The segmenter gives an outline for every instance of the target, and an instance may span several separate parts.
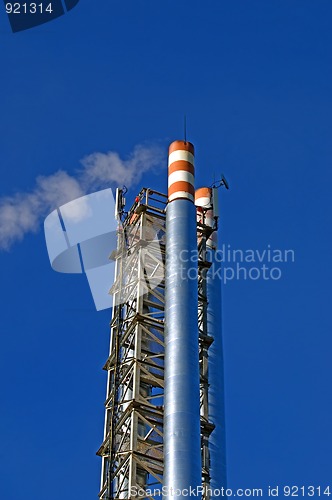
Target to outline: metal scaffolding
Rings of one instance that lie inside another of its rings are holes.
[[[164,329],[165,289],[165,216],[167,201],[167,195],[143,188],[131,209],[124,217],[118,231],[118,248],[111,256],[115,261],[115,280],[111,292],[113,296],[113,313],[111,323],[110,355],[103,368],[108,372],[107,392],[105,404],[105,417],[104,440],[97,453],[102,459],[101,489],[99,495],[101,500],[139,498],[152,498],[145,492],[163,488],[163,415],[164,393]],[[207,259],[206,242],[216,228],[211,228],[204,223],[204,214],[197,226],[198,254],[198,321],[199,343],[201,446],[202,454],[202,486],[209,488],[210,481],[209,437],[215,426],[209,420],[208,394],[209,390],[208,351],[214,339],[207,334],[207,308],[206,277],[211,265]],[[208,493],[203,496],[204,500],[210,498]]]
[[[209,414],[209,349],[214,340],[208,333],[207,316],[207,309],[208,305],[207,294],[207,275],[212,263],[208,260],[207,245],[207,241],[211,236],[213,232],[217,229],[217,224],[213,229],[205,223],[205,211],[201,208],[201,216],[197,223],[198,257],[198,317],[199,339],[200,388],[200,411],[201,433],[202,465],[202,485],[205,492],[203,496],[204,500],[209,500],[210,474],[210,465],[209,438],[215,427],[215,425],[210,421]]]
[[[132,491],[142,488],[161,486],[163,473],[163,381],[164,359],[164,286],[165,236],[165,208],[167,200],[166,195],[144,188],[118,230],[118,248],[114,256],[116,263],[116,277],[111,291],[114,301],[111,325],[111,336],[110,355],[104,367],[108,372],[104,441],[97,453],[102,457],[102,472],[100,498],[107,500],[121,498],[130,498]]]

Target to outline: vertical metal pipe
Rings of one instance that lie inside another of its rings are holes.
[[[221,264],[217,258],[218,239],[216,230],[207,241],[207,258],[212,264],[208,272],[206,281],[208,306],[207,309],[207,333],[215,339],[209,349],[209,388],[208,395],[209,419],[215,426],[209,440],[210,462],[210,485],[212,492],[210,499],[216,498],[212,493],[223,487],[227,489],[226,448],[225,418],[224,379],[224,366],[222,332],[222,317],[221,276],[220,272],[221,268]],[[213,204],[218,200],[213,200],[212,190],[209,188],[202,188],[196,191],[195,204],[204,210],[204,222],[207,226],[214,227],[215,223],[213,209]]]
[[[171,144],[169,154],[169,201],[166,217],[166,276],[165,305],[165,392],[164,427],[164,486],[167,498],[177,494],[179,499],[185,498],[185,489],[196,488],[201,485],[200,413],[199,404],[199,375],[197,310],[198,306],[197,277],[197,260],[196,213],[194,202],[194,146],[187,142],[177,141]]]

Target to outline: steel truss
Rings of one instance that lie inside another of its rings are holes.
[[[217,228],[217,224],[212,228],[205,224],[205,216],[206,210],[201,209],[202,214],[197,223],[198,255],[198,321],[199,343],[200,384],[200,411],[201,433],[202,467],[202,485],[204,493],[202,496],[203,500],[208,500],[210,496],[209,492],[210,482],[210,467],[209,438],[215,427],[215,426],[209,419],[209,401],[208,397],[209,387],[209,357],[208,352],[210,347],[214,340],[212,336],[208,334],[207,319],[207,309],[208,305],[207,294],[207,285],[206,280],[207,274],[211,266],[211,262],[207,259],[207,241]]]
[[[163,471],[163,374],[164,352],[164,272],[165,250],[165,209],[167,198],[162,194],[143,188],[137,201],[128,214],[118,232],[118,249],[114,257],[116,261],[116,280],[111,290],[114,299],[111,335],[110,355],[104,367],[108,372],[104,441],[97,453],[102,457],[102,473],[100,499],[130,498],[132,492],[138,493],[143,488],[161,487]]]

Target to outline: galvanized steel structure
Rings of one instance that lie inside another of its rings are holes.
[[[199,312],[200,336],[202,347],[200,351],[203,355],[201,362],[205,384],[202,385],[203,406],[203,414],[209,421],[214,423],[213,429],[207,424],[207,446],[203,447],[203,471],[205,462],[209,464],[209,486],[212,491],[211,499],[216,497],[213,492],[218,492],[222,487],[227,488],[226,450],[225,407],[224,384],[224,362],[223,355],[222,326],[221,270],[221,264],[216,256],[218,248],[217,228],[219,216],[218,201],[218,190],[205,187],[197,190],[195,194],[195,202],[197,209],[197,219],[199,258],[201,271],[199,279],[200,289],[200,305]]]
[[[130,498],[153,498],[151,491],[164,488],[164,496],[171,497],[175,490],[204,487],[203,499],[210,499],[210,487],[226,486],[225,463],[218,463],[225,458],[225,440],[221,439],[222,450],[216,449],[217,442],[224,434],[223,371],[221,331],[215,316],[220,308],[220,298],[210,270],[214,260],[211,244],[212,235],[217,229],[217,217],[213,212],[213,204],[195,206],[194,171],[194,149],[191,143],[176,140],[169,148],[169,196],[143,188],[129,212],[119,218],[118,247],[112,256],[116,262],[116,277],[111,291],[114,300],[111,327],[110,355],[104,367],[108,372],[104,440],[98,452],[102,459],[102,473],[99,497],[104,500]]]
[[[181,491],[191,488],[196,489],[201,485],[201,455],[200,432],[200,389],[197,310],[198,306],[197,261],[196,209],[194,203],[194,148],[192,144],[177,141],[171,144],[169,154],[169,171],[168,204],[166,214],[166,256],[165,279],[166,294],[165,299],[165,365],[164,448],[164,484],[167,498],[171,497],[171,489]]]
[[[110,355],[104,367],[108,372],[104,440],[97,453],[102,457],[102,466],[101,489],[99,495],[100,499],[130,498],[133,490],[153,484],[161,484],[163,475],[163,397],[164,375],[164,271],[165,249],[165,216],[166,196],[144,188],[118,231],[118,248],[113,257],[116,261],[116,279],[111,291],[114,297],[113,315],[111,323],[111,336]]]

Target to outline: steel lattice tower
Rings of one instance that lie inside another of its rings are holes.
[[[113,315],[111,323],[111,332],[110,355],[104,367],[108,372],[108,376],[104,441],[98,452],[102,459],[101,499],[130,498],[131,488],[152,487],[162,484],[163,470],[163,403],[164,341],[164,271],[165,249],[165,216],[166,196],[148,189],[143,189],[138,197],[139,201],[132,207],[118,232],[118,249],[114,256],[116,263],[116,279],[111,291],[114,298]]]

